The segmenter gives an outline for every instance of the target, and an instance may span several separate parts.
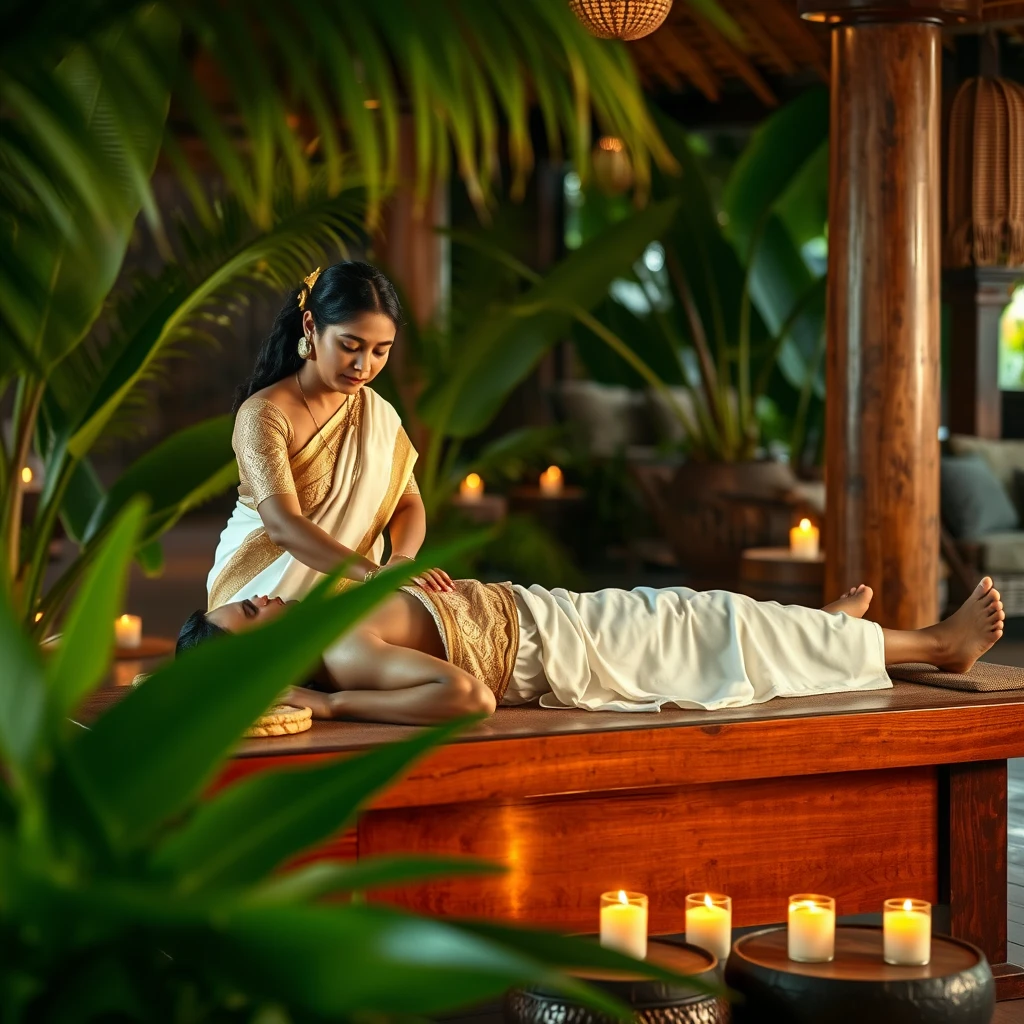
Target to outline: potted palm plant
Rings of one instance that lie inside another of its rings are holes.
[[[758,129],[726,181],[721,201],[717,203],[693,139],[677,124],[663,117],[658,124],[682,171],[678,177],[658,175],[654,194],[677,199],[678,209],[671,226],[656,238],[654,267],[636,264],[633,309],[611,297],[596,314],[602,331],[580,321],[573,336],[582,361],[599,380],[649,386],[651,375],[621,360],[610,361],[601,334],[613,331],[668,387],[652,392],[654,412],[671,427],[677,445],[672,457],[634,463],[633,470],[654,515],[684,567],[705,584],[724,585],[734,578],[741,549],[782,540],[791,514],[787,494],[796,482],[792,466],[804,457],[808,421],[819,414],[823,398],[824,274],[801,252],[801,244],[824,233],[827,172],[827,93],[813,89],[771,117]],[[789,405],[789,461],[766,457],[765,415],[772,395]]]

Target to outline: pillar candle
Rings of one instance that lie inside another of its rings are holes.
[[[809,894],[790,896],[788,916],[788,955],[791,960],[802,962],[826,962],[833,960],[835,937],[835,902],[833,898]]]
[[[460,482],[460,497],[466,501],[479,501],[484,493],[484,486],[482,478],[476,473],[470,473]]]
[[[539,484],[541,494],[545,496],[557,496],[561,494],[563,489],[564,479],[562,472],[558,466],[551,465],[540,475]]]
[[[115,638],[118,646],[124,648],[136,648],[141,645],[142,637],[142,622],[141,617],[135,615],[123,614],[115,621]]]
[[[686,929],[686,941],[712,953],[722,962],[727,960],[731,947],[732,914],[730,897],[712,893],[687,894],[685,915]]]
[[[790,552],[793,557],[805,559],[815,559],[819,556],[820,532],[818,527],[812,525],[809,519],[803,518],[798,526],[790,529]]]
[[[648,899],[644,894],[621,891],[602,894],[600,914],[600,941],[602,946],[617,950],[638,959],[646,959],[647,949]]]
[[[890,899],[885,902],[883,910],[883,956],[886,963],[902,965],[926,965],[930,961],[931,917],[931,904],[925,901],[910,899]]]

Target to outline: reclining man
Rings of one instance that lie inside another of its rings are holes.
[[[772,698],[891,687],[885,666],[918,661],[950,671],[964,672],[1002,636],[1004,617],[1000,596],[987,576],[963,605],[947,620],[915,631],[890,630],[864,619],[873,591],[862,584],[822,610],[763,602],[723,591],[696,592],[685,588],[618,590],[583,593],[462,580],[448,593],[405,587],[325,651],[311,688],[292,688],[285,702],[310,708],[316,718],[350,718],[402,724],[431,724],[470,713],[491,713],[497,705],[522,704],[539,697],[542,706],[624,711],[654,711],[665,705],[712,710],[763,702]],[[255,629],[286,610],[282,599],[259,596],[191,615],[180,632],[178,652],[217,634]]]

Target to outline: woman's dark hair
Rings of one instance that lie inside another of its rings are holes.
[[[303,310],[300,306],[300,295],[305,298],[304,307],[311,312],[317,331],[322,331],[328,326],[345,322],[362,313],[377,312],[386,315],[399,327],[402,319],[402,309],[393,285],[383,273],[366,262],[348,261],[328,266],[317,278],[311,290],[302,283],[290,292],[257,356],[252,376],[236,390],[233,412],[252,394],[298,371],[304,362],[297,352],[297,344],[302,332]]]
[[[227,633],[227,631],[209,621],[204,611],[196,610],[190,615],[181,628],[177,641],[175,651],[176,656],[186,650],[196,646],[212,637]]]

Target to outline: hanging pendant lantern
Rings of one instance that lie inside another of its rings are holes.
[[[599,38],[629,41],[644,37],[656,30],[665,20],[672,5],[672,0],[569,0],[570,8],[591,34]]]
[[[1004,78],[971,78],[960,87],[951,108],[947,176],[947,218],[946,263],[953,267],[1003,264],[1013,266],[1024,264],[1024,86]]]
[[[631,162],[621,139],[606,136],[599,139],[592,154],[592,164],[595,184],[604,195],[611,196],[620,195],[628,190],[633,183],[633,171]]]

